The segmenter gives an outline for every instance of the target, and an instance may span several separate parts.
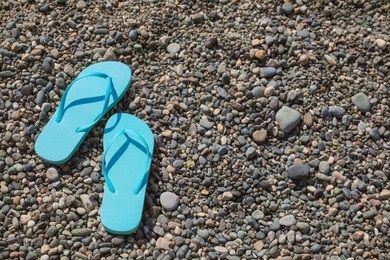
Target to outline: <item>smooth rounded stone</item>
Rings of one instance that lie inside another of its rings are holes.
[[[287,14],[292,14],[294,10],[293,7],[293,5],[289,2],[287,2],[283,4],[282,7],[282,11]]]
[[[47,230],[45,234],[45,237],[48,238],[54,237],[57,233],[58,231],[57,227],[54,225],[52,226],[50,226]]]
[[[279,125],[281,130],[286,133],[290,132],[299,124],[300,120],[300,113],[297,111],[286,106],[283,106],[276,114],[275,118]]]
[[[46,172],[46,176],[50,181],[54,182],[59,180],[59,176],[60,177],[58,172],[56,168],[52,167],[48,168]]]
[[[255,98],[259,98],[264,97],[264,95],[265,87],[259,86],[255,87],[252,90],[252,92]]]
[[[344,108],[337,106],[330,106],[329,109],[329,113],[330,111],[331,115],[337,118],[342,118],[345,114],[346,112]]]
[[[279,224],[283,226],[288,226],[288,227],[296,224],[297,221],[296,220],[294,215],[287,215],[283,217],[279,220]]]
[[[6,71],[0,71],[0,78],[3,77],[3,78],[8,77],[12,77],[16,74],[15,73],[9,70],[4,70]]]
[[[180,45],[177,43],[172,43],[167,46],[167,51],[171,54],[173,55],[178,53],[180,50]]]
[[[248,148],[245,153],[245,154],[248,159],[251,159],[255,157],[257,153],[255,148],[253,147],[248,147]]]
[[[375,42],[377,46],[381,49],[386,49],[387,45],[387,42],[385,40],[381,39],[377,39]]]
[[[179,199],[177,195],[171,192],[163,192],[160,197],[160,202],[161,204],[166,210],[171,211],[175,210],[179,204]]]
[[[129,32],[129,36],[130,40],[135,41],[137,40],[138,36],[138,31],[136,30],[132,30]]]
[[[80,10],[87,7],[87,3],[85,1],[81,0],[77,2],[76,7],[76,8]]]
[[[52,72],[52,68],[50,64],[47,62],[43,62],[42,65],[42,70],[47,73],[51,73]]]
[[[177,257],[181,259],[185,258],[188,251],[189,251],[189,247],[187,245],[183,245],[177,250],[176,255]]]
[[[71,234],[75,236],[81,236],[81,237],[90,235],[93,231],[89,228],[77,228],[72,230],[71,229]]]
[[[109,33],[109,30],[106,28],[98,28],[94,30],[94,34],[100,35],[104,35]]]
[[[311,246],[310,251],[313,253],[319,253],[321,250],[321,246],[319,244],[315,244]]]
[[[42,102],[41,110],[46,113],[50,111],[51,107],[50,103],[44,102],[43,104]]]
[[[90,175],[91,180],[94,182],[98,182],[100,181],[100,177],[99,173],[95,172],[92,172]]]
[[[261,210],[257,210],[252,213],[252,217],[257,220],[263,219],[265,215],[264,214]]]
[[[61,89],[65,89],[66,87],[66,83],[64,79],[65,78],[60,78],[62,77],[56,79],[56,86]]]
[[[199,236],[204,239],[208,239],[209,235],[209,231],[205,229],[198,229],[197,234]]]
[[[370,110],[370,104],[369,99],[364,93],[360,92],[358,93],[352,97],[352,103],[362,112],[369,112]]]
[[[230,77],[229,73],[225,72],[225,74],[224,72],[221,79],[222,83],[222,84],[227,85],[230,83]]]
[[[102,60],[107,61],[116,61],[117,59],[116,55],[112,49],[111,48],[107,50],[106,51],[102,59]]]
[[[214,249],[216,252],[221,253],[227,253],[228,251],[228,249],[222,246],[215,246]]]
[[[201,127],[205,128],[205,129],[209,130],[213,128],[214,123],[209,121],[206,119],[201,119],[199,123]]]
[[[266,56],[266,51],[264,50],[258,50],[257,52],[256,50],[255,57],[260,60],[261,60],[265,58]]]
[[[378,128],[372,128],[369,132],[370,137],[374,140],[376,141],[381,139],[381,136],[379,131]]]
[[[298,222],[297,224],[296,222],[296,226],[298,229],[299,230],[304,234],[308,234],[310,230],[310,225],[308,223],[304,222]]]
[[[203,22],[204,20],[204,15],[202,13],[198,13],[192,16],[192,20],[195,24],[199,24]]]
[[[207,39],[205,43],[205,46],[210,49],[210,48],[214,48],[214,47],[218,46],[218,38],[214,37],[211,37],[207,38]]]
[[[297,165],[292,165],[288,168],[287,173],[288,173],[288,177],[293,180],[300,180],[304,179],[308,177],[310,172],[310,168],[308,165],[300,164],[295,164]]]
[[[225,201],[229,201],[233,198],[233,194],[229,191],[227,191],[223,193],[222,196],[222,200]]]
[[[29,125],[31,126],[27,126],[24,130],[24,134],[27,136],[31,136],[30,135],[36,132],[36,129],[34,125]]]
[[[116,33],[115,38],[114,38],[116,42],[120,42],[119,43],[123,41],[124,39],[123,33],[119,31],[117,32]]]
[[[267,131],[263,129],[259,130],[258,130],[254,132],[252,136],[255,142],[262,143],[266,141],[267,139]]]
[[[390,190],[385,189],[381,191],[379,195],[380,199],[385,200],[390,199]]]
[[[38,256],[36,252],[32,251],[28,251],[27,255],[26,256],[25,260],[34,260],[38,259]]]
[[[276,68],[272,67],[263,67],[259,69],[260,75],[260,77],[265,78],[273,77],[276,73]]]
[[[302,54],[299,58],[300,63],[305,66],[306,65],[308,64],[310,60],[309,59],[306,54]]]
[[[330,171],[330,166],[328,162],[326,161],[321,161],[319,165],[319,170],[321,173],[328,174]]]

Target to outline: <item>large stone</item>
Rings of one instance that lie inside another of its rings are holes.
[[[296,220],[294,215],[287,215],[283,217],[282,217],[279,222],[280,225],[284,226],[288,226],[288,227],[296,224]]]
[[[176,209],[179,203],[179,199],[177,195],[171,192],[165,192],[161,194],[160,198],[160,202],[163,207],[167,210],[171,211]]]
[[[361,93],[358,93],[352,97],[352,103],[362,112],[366,112],[370,111],[370,104],[369,99],[364,93],[360,92]]]
[[[289,178],[293,180],[301,180],[307,178],[310,172],[310,168],[308,165],[300,164],[296,164],[298,165],[293,165],[288,168],[287,173]]]
[[[169,53],[174,55],[175,54],[179,52],[180,50],[180,45],[176,43],[172,43],[168,45],[167,50]]]
[[[290,108],[286,106],[283,106],[277,113],[275,118],[279,125],[281,130],[286,133],[290,132],[299,124],[300,120],[300,113],[295,110]]]

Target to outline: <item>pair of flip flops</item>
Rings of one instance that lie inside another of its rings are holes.
[[[117,234],[129,234],[136,230],[141,220],[146,188],[154,145],[154,137],[148,125],[138,118],[132,115],[124,113],[119,113],[111,116],[105,126],[103,139],[104,153],[102,164],[102,170],[105,181],[105,187],[101,211],[101,221],[107,231]],[[64,93],[58,108],[36,140],[35,151],[43,160],[55,164],[60,164],[68,161],[78,148],[94,125],[122,98],[129,87],[131,78],[131,69],[126,65],[119,62],[100,62],[85,68],[67,88]]]

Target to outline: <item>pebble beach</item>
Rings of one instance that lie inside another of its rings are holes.
[[[230,0],[95,0],[2,0],[0,7],[0,259],[52,260],[89,259],[135,259],[139,260],[202,259],[276,259],[280,260],[299,259],[390,259],[390,2],[385,0],[362,1],[298,0],[284,1]],[[110,115],[120,112],[131,113],[147,123],[156,139],[141,224],[135,233],[121,236],[108,233],[101,224],[100,213],[105,182],[101,170],[103,154],[102,132]],[[119,103],[94,127],[73,157],[66,164],[54,165],[45,162],[34,152],[34,143],[58,106],[66,88],[84,68],[100,61],[119,61],[128,65],[133,71],[130,89]]]

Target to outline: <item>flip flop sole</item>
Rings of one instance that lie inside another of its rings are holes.
[[[140,223],[142,215],[148,176],[154,147],[154,137],[148,125],[138,118],[132,115],[123,113],[119,113],[110,117],[106,125],[103,140],[105,151],[107,175],[115,191],[111,191],[106,181],[101,209],[101,220],[103,225],[108,232],[116,234],[129,234],[136,231]],[[117,135],[125,129],[131,129],[131,131],[142,137],[143,141],[140,141],[136,135],[131,137],[124,135]],[[137,185],[142,183],[140,190],[137,194],[135,192]]]
[[[105,90],[106,82],[104,78],[94,77],[88,77],[74,83],[66,98],[65,109],[63,116],[60,122],[56,121],[58,110],[53,114],[51,118],[38,137],[35,144],[35,151],[42,159],[50,163],[56,164],[60,164],[68,161],[80,145],[90,131],[80,132],[75,131],[80,127],[89,124],[100,114],[104,105]],[[110,96],[106,112],[119,102],[129,87],[131,78],[131,69],[126,65],[119,62],[101,62],[89,66],[82,71],[77,78],[85,76],[97,72],[104,73],[112,78],[114,92]]]

